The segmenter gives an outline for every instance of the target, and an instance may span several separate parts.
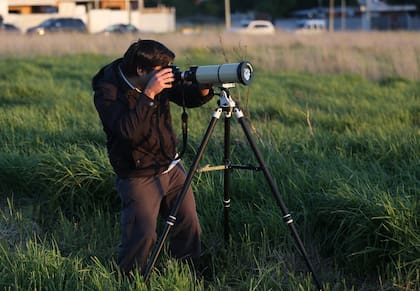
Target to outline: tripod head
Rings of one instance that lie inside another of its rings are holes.
[[[223,112],[225,112],[227,117],[230,117],[234,108],[236,107],[236,103],[235,102],[232,98],[229,89],[235,87],[235,83],[227,83],[219,85],[219,89],[221,90],[219,94],[219,98],[217,102],[218,106],[222,109]]]

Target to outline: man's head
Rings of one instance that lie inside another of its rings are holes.
[[[123,57],[122,68],[124,72],[127,76],[133,76],[137,75],[137,69],[139,68],[146,72],[151,71],[156,67],[160,66],[163,67],[167,66],[172,63],[175,57],[175,54],[165,46],[157,41],[151,40],[139,40],[130,46],[126,52]]]

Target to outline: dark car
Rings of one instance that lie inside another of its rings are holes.
[[[81,19],[75,18],[51,18],[42,22],[38,25],[30,28],[27,31],[28,34],[35,34],[42,35],[50,33],[59,32],[78,32],[83,33],[88,31],[85,24]]]
[[[12,24],[6,23],[2,23],[4,24],[0,25],[0,31],[10,33],[19,33],[22,31],[19,28]]]
[[[106,34],[116,34],[133,33],[137,33],[139,32],[138,28],[131,24],[114,24],[107,27],[102,31],[99,33]]]

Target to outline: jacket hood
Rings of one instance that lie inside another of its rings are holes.
[[[92,87],[95,91],[95,89],[101,82],[111,83],[117,86],[123,84],[123,86],[126,85],[124,82],[121,82],[121,78],[119,74],[118,67],[121,63],[122,62],[122,58],[120,58],[115,60],[111,63],[101,68],[97,74],[93,77],[92,82]]]

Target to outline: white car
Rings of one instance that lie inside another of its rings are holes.
[[[275,32],[275,28],[273,24],[269,21],[261,20],[255,20],[251,21],[243,22],[240,27],[233,27],[230,31],[232,32],[248,34],[274,34]]]

